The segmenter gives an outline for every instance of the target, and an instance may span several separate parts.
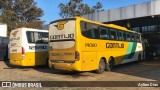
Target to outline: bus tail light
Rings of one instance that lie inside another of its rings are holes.
[[[22,46],[22,59],[24,59],[25,54],[25,50]]]
[[[75,60],[79,60],[80,58],[80,53],[77,51],[75,51]]]

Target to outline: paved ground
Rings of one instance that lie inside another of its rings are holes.
[[[0,81],[160,81],[160,66],[155,66],[142,64],[138,62],[128,63],[129,64],[120,65],[116,66],[112,72],[107,72],[107,71],[102,74],[97,74],[93,72],[80,72],[82,73],[77,72],[59,71],[50,69],[47,67],[16,67],[10,66],[8,62],[0,61]],[[138,87],[134,88],[124,87],[126,88],[120,87],[108,87],[110,88],[104,87],[81,87],[83,88],[77,87],[69,87],[71,88],[65,87],[60,88],[56,87],[58,88],[44,88],[47,89],[57,89],[61,90],[62,89],[69,90],[67,89],[78,90],[84,89],[89,90],[87,89],[95,90],[99,89],[103,90],[107,89],[114,90],[118,89],[129,90],[127,89],[136,90],[146,89],[150,90],[155,89],[160,90],[160,87],[149,87],[151,88],[143,87],[144,88]],[[30,88],[29,89],[33,90],[36,88]],[[5,89],[7,89],[6,87]]]

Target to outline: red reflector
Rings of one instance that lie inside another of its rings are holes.
[[[22,59],[24,59],[25,55],[25,50],[22,46]]]
[[[25,50],[22,46],[22,54],[25,54]]]
[[[78,51],[75,51],[75,59],[78,60],[80,59],[80,55]]]

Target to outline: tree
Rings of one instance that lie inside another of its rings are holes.
[[[60,12],[59,15],[63,18],[67,18],[68,17],[80,15],[81,17],[83,15],[92,13],[102,11],[103,10],[102,7],[103,7],[102,4],[103,3],[97,2],[96,6],[89,7],[87,4],[82,3],[82,0],[71,0],[66,4],[60,3],[58,7],[60,8]]]
[[[43,11],[39,8],[37,7],[35,2],[32,0],[16,0],[15,3],[14,11],[18,14],[19,18],[19,20],[21,23],[25,23],[25,24],[34,20],[39,20],[39,16],[40,18],[43,14]]]
[[[80,5],[78,8],[80,17],[82,15],[90,14],[91,12],[91,8],[86,4],[80,4]]]
[[[9,32],[14,29],[16,28],[25,27],[36,28],[42,25],[43,23],[43,21],[40,21],[40,18],[43,14],[43,10],[37,7],[36,5],[37,3],[32,0],[1,0],[0,3],[0,22],[2,23],[6,23],[8,26],[8,30]],[[35,25],[30,25],[33,24]]]
[[[16,26],[18,21],[16,13],[10,10],[3,10],[2,15],[1,13],[0,21],[7,24],[8,28],[8,30],[12,30],[15,29]],[[8,34],[9,34],[9,33],[8,32]]]
[[[3,10],[1,9],[6,10],[11,10],[13,5],[13,4],[12,0],[0,0],[0,10]]]
[[[99,12],[104,10],[100,8],[104,7],[102,5],[102,3],[98,2],[97,3],[95,7],[94,5],[91,9],[92,14],[94,12]]]

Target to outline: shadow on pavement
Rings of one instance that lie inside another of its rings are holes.
[[[154,80],[160,80],[160,66],[156,66],[146,65],[142,64],[142,63],[147,61],[139,61],[141,62],[136,61],[138,62],[133,62],[120,65],[116,66],[112,72],[120,73],[128,75],[140,77]]]
[[[133,62],[125,64],[115,66],[112,72],[114,73],[119,73],[133,76],[149,79],[156,80],[160,80],[160,66],[154,66],[141,64],[147,61],[142,61],[140,62]],[[70,71],[66,71],[51,69],[49,67],[45,66],[28,67],[23,67],[10,65],[8,61],[4,61],[4,62],[7,66],[8,67],[3,69],[12,69],[16,68],[23,69],[32,68],[40,72],[45,73],[55,74],[64,75],[68,75],[74,77],[72,78],[77,78],[81,76],[92,76],[93,74],[97,74],[92,71],[86,74],[83,74],[83,72]],[[107,73],[102,73],[105,74]],[[117,74],[113,74],[115,75]]]
[[[159,78],[160,72],[160,67],[154,66],[152,66],[140,64],[141,62],[145,62],[143,61],[139,62],[135,61],[137,62],[133,62],[120,65],[115,66],[112,72],[124,74],[133,76],[145,78],[155,80],[160,80],[160,76]],[[92,71],[88,72],[91,73],[91,74],[83,74],[83,72],[69,71],[63,71],[59,70],[51,69],[47,67],[35,67],[34,69],[39,71],[42,72],[54,74],[67,75],[69,75],[76,78],[76,77],[83,76],[91,76],[89,75],[93,76],[91,75],[93,74],[97,74]],[[107,73],[102,73],[105,74]]]

